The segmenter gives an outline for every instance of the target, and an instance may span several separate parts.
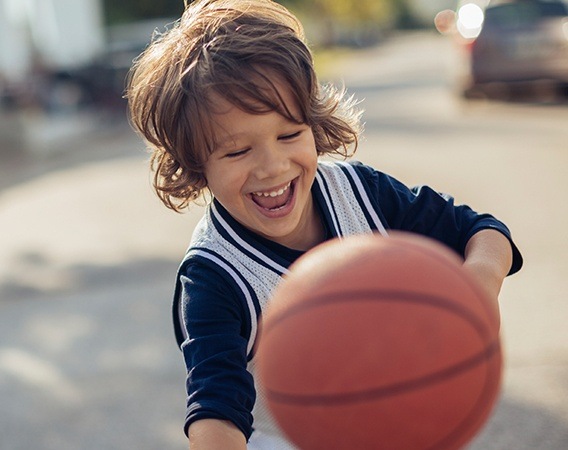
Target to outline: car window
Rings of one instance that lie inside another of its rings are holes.
[[[528,2],[523,2],[500,5],[489,8],[485,11],[485,26],[504,27],[514,27],[532,23],[541,18],[550,17],[560,17],[568,15],[568,8],[565,4],[558,2]]]

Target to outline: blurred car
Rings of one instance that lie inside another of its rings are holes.
[[[512,1],[465,3],[458,9],[456,27],[461,39],[464,52],[463,69],[460,79],[460,91],[465,98],[485,97],[496,94],[504,97],[516,93],[522,94],[527,92],[538,93],[538,88],[564,95],[568,94],[568,7],[565,2],[557,0],[518,0]]]

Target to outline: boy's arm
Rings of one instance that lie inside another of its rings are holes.
[[[201,419],[191,424],[188,431],[189,441],[189,446],[191,450],[216,450],[220,449],[233,450],[246,450],[246,440],[244,435],[232,422],[215,419]]]
[[[474,234],[467,243],[465,250],[465,257],[464,266],[479,282],[493,301],[496,312],[499,316],[498,296],[505,277],[509,273],[512,263],[513,255],[511,243],[501,232],[491,229],[484,229]]]

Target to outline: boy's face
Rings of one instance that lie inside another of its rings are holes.
[[[205,163],[205,175],[209,188],[215,197],[237,221],[249,229],[282,245],[301,250],[307,250],[323,239],[322,225],[313,205],[311,193],[317,166],[317,154],[313,133],[309,126],[292,122],[275,111],[264,114],[250,114],[239,109],[220,97],[216,97],[213,118],[215,136],[219,144]],[[288,89],[277,84],[283,99],[295,117],[301,117]]]

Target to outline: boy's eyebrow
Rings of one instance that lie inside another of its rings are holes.
[[[237,132],[233,134],[224,134],[222,138],[214,140],[214,148],[217,149],[231,146],[237,144],[239,140],[247,137],[248,133],[244,131],[242,132]],[[292,123],[294,122],[289,122]]]
[[[235,133],[237,134],[226,135],[221,139],[216,139],[214,143],[214,147],[216,148],[220,148],[227,147],[231,145],[236,143],[240,137],[244,136],[245,133]]]

